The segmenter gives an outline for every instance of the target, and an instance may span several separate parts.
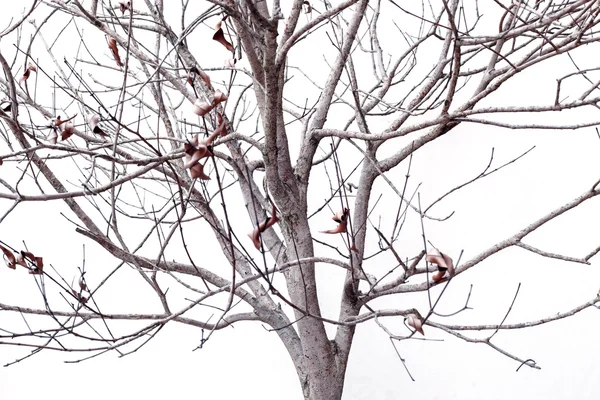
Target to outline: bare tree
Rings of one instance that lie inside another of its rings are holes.
[[[552,113],[598,107],[600,66],[579,67],[572,53],[597,42],[600,5],[596,0],[488,2],[445,0],[424,3],[387,0],[300,1],[208,0],[203,2],[123,1],[36,1],[0,33],[4,102],[0,111],[2,139],[2,221],[24,202],[64,202],[82,242],[94,242],[139,275],[141,283],[152,289],[162,308],[151,314],[137,314],[125,303],[121,314],[102,312],[101,293],[115,271],[102,265],[82,266],[73,280],[73,267],[50,268],[43,260],[60,261],[58,255],[38,254],[18,243],[28,238],[1,238],[7,267],[34,274],[44,301],[36,308],[1,303],[0,308],[38,320],[25,332],[2,326],[0,344],[29,346],[33,355],[41,350],[84,351],[89,358],[111,351],[128,354],[143,346],[169,322],[191,325],[202,331],[201,347],[218,331],[241,321],[256,321],[277,335],[291,356],[305,399],[341,399],[349,354],[357,325],[373,320],[389,337],[393,345],[439,330],[468,342],[483,343],[522,366],[539,368],[536,362],[499,347],[492,341],[498,331],[530,327],[568,317],[599,302],[597,295],[570,311],[519,324],[449,325],[436,309],[453,280],[502,250],[517,246],[544,257],[588,265],[600,246],[576,258],[527,245],[527,235],[600,194],[599,181],[591,182],[582,194],[489,248],[469,250],[477,254],[468,260],[444,250],[444,243],[428,243],[427,230],[452,216],[435,214],[431,208],[456,192],[525,157],[529,150],[499,166],[492,157],[486,170],[425,204],[409,177],[412,159],[427,145],[463,125],[495,126],[511,129],[579,129],[599,125],[599,120],[553,122]],[[544,104],[518,105],[494,94],[520,73],[555,59],[565,60],[571,70],[556,72],[554,94]],[[345,270],[338,318],[324,317],[320,308],[315,271],[319,267]],[[399,302],[403,308],[379,309],[376,300],[416,292],[427,293],[427,312]],[[84,268],[104,269],[104,280],[89,282]],[[397,246],[401,234],[417,238],[418,245]],[[405,322],[405,331],[388,326],[389,316]],[[130,326],[128,333],[113,334],[112,325]],[[474,330],[490,332],[483,339],[467,335]],[[329,69],[314,67],[323,56]],[[335,327],[335,336],[327,337],[326,326]],[[373,266],[387,264],[385,274]]]

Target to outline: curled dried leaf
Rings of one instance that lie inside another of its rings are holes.
[[[202,117],[212,110],[213,106],[206,102],[202,101],[198,99],[194,102],[193,107],[193,112],[197,115]]]
[[[122,13],[122,15],[124,15],[125,11],[129,10],[131,13],[131,1],[121,0],[119,2],[119,6],[120,10]]]
[[[81,275],[78,282],[79,284],[80,289],[83,291],[87,290],[87,285],[83,276],[84,275]]]
[[[226,39],[222,28],[222,22],[226,21],[227,16],[220,21],[218,23],[216,26],[216,30],[213,36],[213,40],[214,40],[222,44],[225,48],[231,52],[233,52],[234,48],[232,44]]]
[[[10,112],[12,108],[12,102],[7,101],[0,103],[0,108],[5,112]]]
[[[215,134],[219,133],[217,134],[223,137],[227,135],[227,128],[226,123],[221,113],[217,113],[217,121],[218,125],[216,130],[214,132]]]
[[[418,332],[424,336],[424,332],[422,326],[422,322],[420,318],[414,314],[408,314],[406,318],[406,320],[409,326],[410,326]]]
[[[6,266],[12,269],[16,269],[16,265],[17,263],[16,258],[12,251],[4,246],[0,245],[0,249],[1,249],[3,253]]]
[[[277,214],[277,210],[273,202],[271,202],[272,208],[272,213],[271,217],[267,217],[265,221],[261,223],[251,232],[248,235],[252,241],[256,249],[260,250],[261,241],[260,241],[261,235],[264,231],[272,226],[279,221]]]
[[[201,180],[210,180],[210,177],[204,173],[204,165],[200,163],[197,163],[190,168],[190,173],[191,177],[195,179],[197,178]]]
[[[71,122],[67,122],[67,124],[66,122],[62,128],[61,137],[61,139],[62,141],[67,140],[73,134],[74,130],[74,124]]]
[[[447,271],[449,276],[453,276],[455,272],[453,261],[449,256],[441,252],[437,249],[432,247],[429,251],[426,257],[426,261],[434,264],[438,266],[438,271],[442,273],[437,282],[442,279]]]
[[[21,85],[27,81],[29,79],[31,72],[35,72],[37,71],[37,67],[34,65],[30,63],[31,64],[28,64],[24,71],[24,73],[20,79],[19,81],[19,85]]]
[[[219,90],[220,89],[216,89],[214,94],[213,97],[213,106],[214,106],[227,100],[227,95]]]
[[[338,226],[336,228],[324,231],[321,231],[321,233],[332,234],[343,233],[347,231],[347,221],[349,214],[349,208],[344,208],[343,210],[335,214],[332,218],[335,222],[338,222]]]
[[[93,114],[88,117],[88,123],[92,132],[101,136],[108,136],[108,134],[102,130],[100,126],[99,125],[101,120],[101,116],[98,114]]]
[[[312,9],[311,5],[309,1],[303,1],[303,5],[305,13],[308,14],[312,13]]]
[[[116,39],[110,36],[106,35],[106,39],[108,44],[108,46],[111,51],[116,62],[119,67],[120,67],[124,66],[120,58]]]

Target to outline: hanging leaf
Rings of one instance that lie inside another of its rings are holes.
[[[213,36],[213,40],[214,40],[220,43],[228,50],[233,53],[234,52],[234,48],[232,44],[226,39],[224,33],[222,29],[222,22],[224,22],[225,21],[227,17],[224,17],[216,26],[216,31]]]
[[[261,235],[264,231],[272,226],[279,221],[277,214],[277,210],[273,202],[271,202],[272,208],[272,216],[267,218],[264,222],[260,223],[252,232],[248,234],[254,245],[257,250],[260,250],[261,243],[260,239]]]
[[[88,123],[92,132],[101,136],[108,136],[108,134],[101,129],[99,125],[99,124],[101,120],[101,116],[98,114],[93,114],[88,117]]]
[[[332,218],[335,222],[338,222],[338,226],[336,228],[324,231],[321,231],[321,233],[332,234],[343,233],[347,231],[347,221],[349,214],[349,208],[344,208],[343,210],[335,214]]]
[[[431,277],[436,283],[441,281],[445,276],[447,272],[449,276],[453,276],[455,272],[453,261],[449,256],[441,252],[437,249],[432,247],[429,251],[426,257],[426,261],[434,264],[438,267],[438,272]]]
[[[20,79],[19,81],[19,85],[21,85],[27,81],[29,79],[31,72],[35,72],[37,71],[37,67],[34,65],[30,63],[25,69],[24,73]]]
[[[125,12],[125,11],[129,10],[131,14],[131,1],[127,1],[121,0],[119,2],[119,6],[120,10],[122,13],[123,16]]]
[[[73,134],[74,130],[74,124],[71,122],[66,122],[62,128],[63,129],[61,133],[61,140],[63,141],[68,139]]]
[[[226,101],[228,98],[229,97],[218,89],[214,92],[213,99],[214,97],[213,106],[213,107],[222,102]]]
[[[304,10],[306,14],[308,14],[312,13],[312,9],[311,5],[309,1],[303,1]]]
[[[204,172],[204,165],[200,164],[201,163],[196,163],[195,165],[190,168],[190,173],[191,177],[195,179],[196,178],[203,180],[210,180],[211,178],[207,175]]]
[[[4,255],[4,259],[7,267],[11,268],[12,269],[16,269],[16,258],[12,251],[5,247],[1,245],[0,244],[0,249],[1,249]]]
[[[410,326],[418,332],[424,336],[424,332],[422,326],[422,322],[419,317],[418,317],[414,314],[408,314],[406,318],[406,320],[409,326]]]
[[[116,62],[119,67],[120,67],[124,66],[120,58],[116,39],[107,35],[106,34],[106,38],[108,45],[108,46],[111,51]]]
[[[206,102],[202,101],[198,99],[194,102],[193,107],[193,112],[197,115],[202,117],[212,110],[213,106],[212,106]]]

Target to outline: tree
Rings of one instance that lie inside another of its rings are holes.
[[[186,324],[202,330],[201,347],[218,331],[244,320],[263,324],[280,338],[293,363],[306,399],[341,399],[347,363],[357,326],[372,320],[397,344],[438,330],[467,341],[485,344],[524,367],[539,368],[535,361],[512,354],[492,341],[497,331],[530,327],[568,317],[599,302],[597,294],[569,311],[517,324],[462,325],[444,323],[447,316],[437,311],[451,282],[505,249],[518,247],[544,257],[588,265],[600,246],[576,258],[527,245],[527,236],[600,194],[599,181],[591,182],[581,194],[490,247],[468,251],[469,257],[428,240],[428,232],[452,216],[434,214],[433,206],[529,154],[529,149],[498,166],[492,156],[485,171],[439,194],[437,200],[422,202],[419,187],[410,180],[412,160],[431,144],[447,137],[464,125],[516,129],[575,129],[595,127],[599,121],[554,122],[554,112],[570,113],[598,103],[597,65],[580,67],[575,57],[596,45],[600,7],[596,1],[464,3],[454,0],[409,5],[394,1],[351,0],[338,2],[211,0],[198,5],[183,0],[174,16],[163,1],[57,1],[37,2],[0,34],[4,44],[0,56],[4,77],[0,83],[6,99],[0,112],[4,142],[2,153],[4,220],[22,203],[33,202],[64,202],[77,232],[134,271],[153,291],[162,310],[149,313],[103,312],[102,292],[115,272],[104,268],[104,278],[91,282],[85,277],[92,266],[80,266],[76,280],[70,281],[68,268],[50,268],[44,264],[60,255],[39,254],[17,243],[28,238],[3,238],[2,247],[7,266],[34,275],[44,302],[35,306],[1,302],[2,309],[21,313],[27,318],[44,315],[46,325],[2,334],[2,344],[21,344],[39,350],[86,350],[93,356],[111,351],[127,354],[144,345],[168,323]],[[557,61],[569,67],[556,70],[554,94],[539,106],[496,95],[525,71]],[[337,318],[322,316],[315,273],[319,267],[345,270]],[[399,308],[379,308],[380,299],[402,297],[408,293],[426,293],[426,307],[404,304]],[[33,14],[45,17],[30,33],[25,21]],[[480,340],[463,332],[478,330],[491,332]],[[390,328],[387,320],[403,320],[407,329]],[[329,69],[314,67],[322,52]],[[119,333],[128,320],[133,327],[125,333]],[[325,327],[333,327],[336,333],[329,337]],[[453,315],[469,309],[468,302]],[[403,168],[405,177],[393,174]]]

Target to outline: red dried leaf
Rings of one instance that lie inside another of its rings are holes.
[[[193,105],[193,112],[197,115],[202,117],[212,110],[213,106],[206,102],[202,101],[198,98]]]
[[[438,270],[448,271],[449,275],[454,275],[454,267],[452,259],[447,255],[441,252],[435,248],[431,248],[426,257],[426,261],[437,265]]]
[[[61,133],[61,140],[63,141],[68,139],[73,134],[74,130],[74,125],[72,122],[68,122],[63,126],[62,130],[63,129]]]
[[[224,33],[222,29],[222,22],[224,22],[226,18],[225,16],[216,26],[216,31],[213,36],[213,40],[214,40],[222,44],[225,48],[231,52],[233,52],[234,48],[232,44],[226,39]]]
[[[338,222],[338,226],[336,228],[324,231],[321,231],[321,233],[332,234],[343,233],[347,231],[347,221],[349,214],[349,208],[344,208],[343,210],[335,214],[332,218],[335,222]]]
[[[213,106],[215,106],[220,103],[226,101],[228,98],[229,97],[218,89],[214,92],[213,99]]]
[[[272,207],[272,216],[267,218],[264,222],[260,223],[253,231],[248,234],[254,245],[257,250],[260,250],[260,241],[261,233],[279,221],[277,214],[277,210],[274,204],[271,201]]]
[[[21,85],[25,82],[27,81],[30,76],[31,72],[35,72],[37,71],[37,67],[31,63],[25,68],[23,76],[21,77],[19,81],[19,85]]]
[[[195,165],[190,168],[190,173],[191,177],[195,179],[196,178],[203,180],[210,180],[210,177],[204,173],[204,165],[199,163],[196,163]]]
[[[101,136],[108,136],[108,134],[101,129],[99,125],[99,124],[101,120],[101,116],[98,114],[91,114],[88,119],[88,123],[92,132]]]
[[[120,0],[119,2],[119,6],[120,10],[122,13],[123,16],[125,12],[125,11],[129,10],[131,13],[131,1]]]
[[[424,335],[424,332],[422,326],[422,321],[414,314],[408,314],[406,318],[408,325],[415,329],[415,330],[423,335]]]
[[[4,255],[4,259],[7,267],[8,267],[12,269],[16,269],[16,262],[17,264],[16,258],[12,251],[5,247],[1,245],[0,244],[0,249],[1,249]]]
[[[218,126],[216,130],[214,131],[215,135],[217,133],[222,137],[227,135],[227,129],[225,121],[222,115],[223,114],[217,113],[217,120]]]
[[[310,2],[308,1],[303,1],[303,3],[304,9],[306,14],[308,14],[312,12],[312,8]]]
[[[119,67],[120,67],[124,66],[120,58],[116,39],[107,35],[106,34],[106,38],[108,45],[109,49],[110,49],[116,62]]]

